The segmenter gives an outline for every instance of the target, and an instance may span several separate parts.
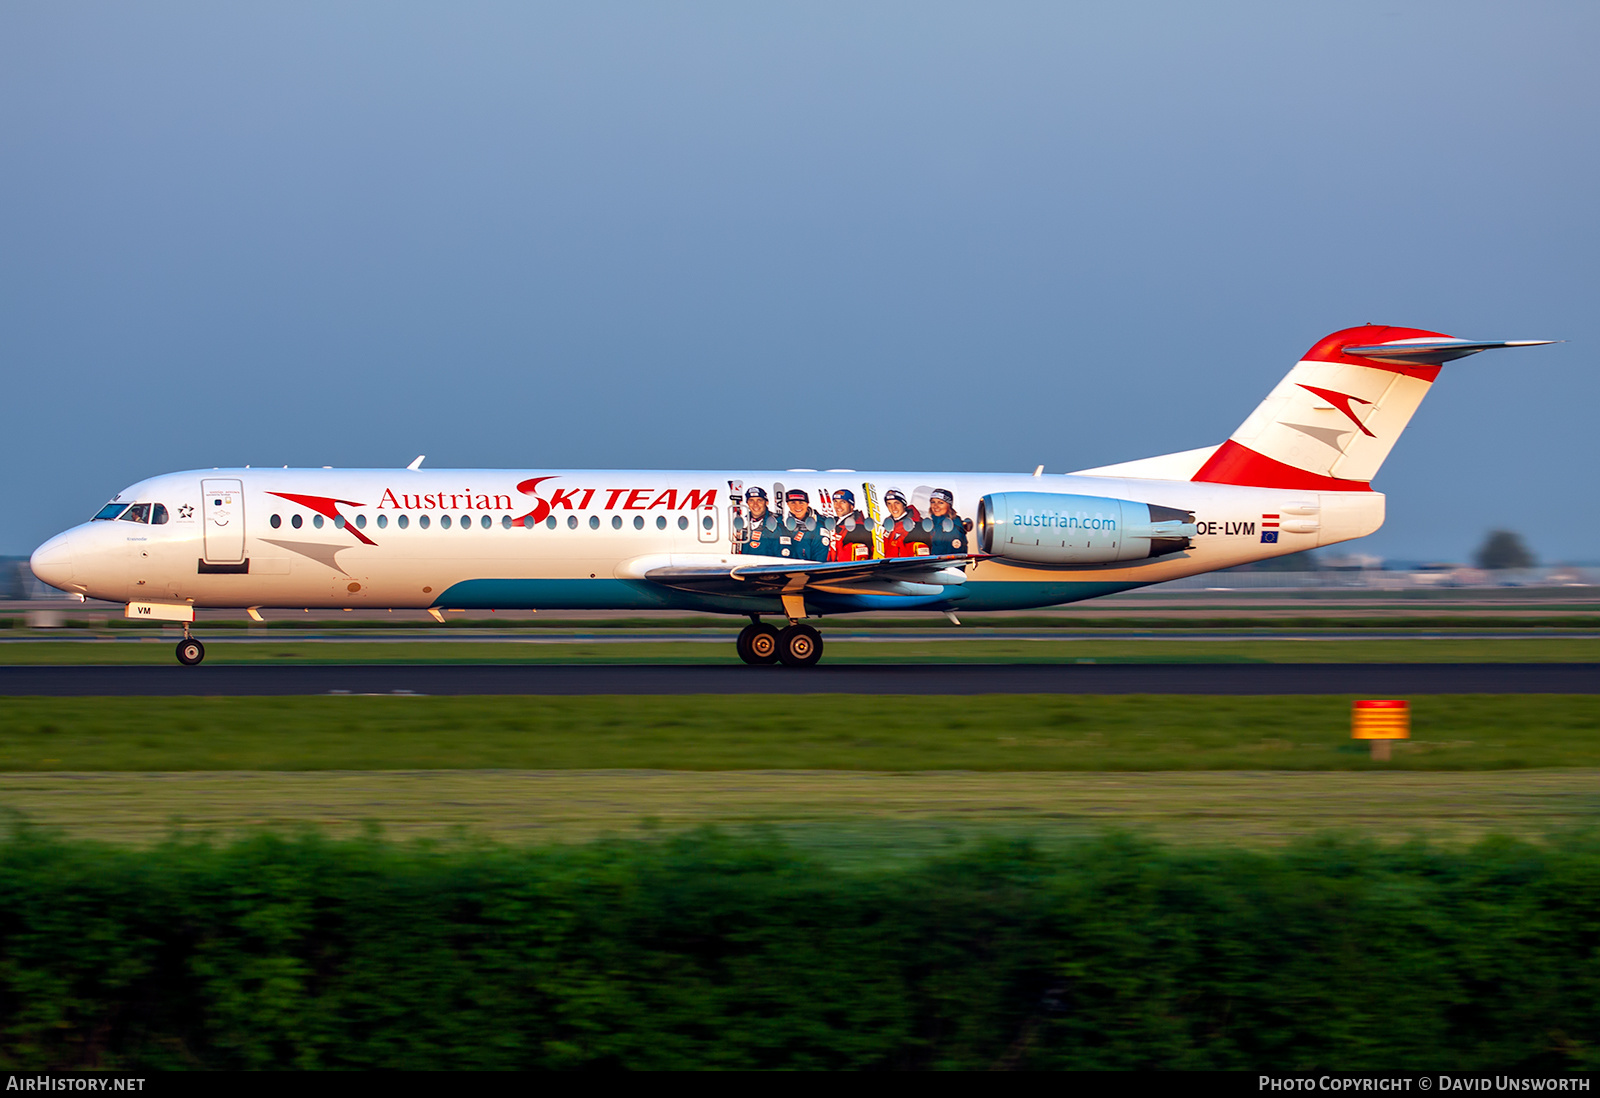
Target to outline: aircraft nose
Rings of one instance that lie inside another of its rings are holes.
[[[51,538],[35,550],[30,559],[31,570],[40,581],[62,590],[70,590],[73,574],[72,537],[70,533],[64,533]]]

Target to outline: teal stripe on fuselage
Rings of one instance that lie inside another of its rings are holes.
[[[452,609],[552,609],[684,610],[737,614],[783,612],[780,599],[700,594],[670,589],[645,581],[609,579],[474,579],[453,584],[434,601],[434,607]],[[900,600],[874,596],[871,606],[843,604],[831,609],[820,595],[807,595],[807,605],[823,611],[850,612],[865,609],[958,609],[963,611],[1028,609],[1084,600],[1146,585],[1134,583],[1079,581],[972,581],[961,586],[954,597],[944,601]]]

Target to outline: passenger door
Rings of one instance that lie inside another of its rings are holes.
[[[241,481],[236,479],[204,479],[202,483],[204,524],[204,561],[209,564],[241,564],[245,558],[245,530],[244,497]]]

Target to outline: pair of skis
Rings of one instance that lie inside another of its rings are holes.
[[[866,510],[869,521],[869,529],[872,540],[874,559],[881,559],[885,557],[884,534],[880,503],[877,491],[874,485],[864,482],[862,486]]]
[[[730,532],[730,548],[733,553],[741,553],[749,537],[748,523],[745,516],[745,503],[744,490],[742,481],[729,480]]]

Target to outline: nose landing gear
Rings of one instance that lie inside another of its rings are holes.
[[[736,641],[736,647],[741,660],[750,665],[768,665],[779,662],[791,667],[810,667],[820,659],[823,648],[822,638],[816,629],[795,621],[781,631],[756,619],[741,631]]]
[[[178,661],[185,666],[194,666],[199,664],[204,660],[205,650],[203,644],[190,635],[186,624],[184,629],[185,637],[177,644],[176,653]]]

